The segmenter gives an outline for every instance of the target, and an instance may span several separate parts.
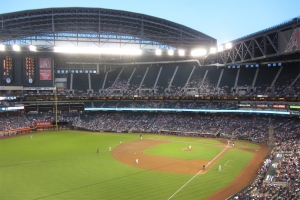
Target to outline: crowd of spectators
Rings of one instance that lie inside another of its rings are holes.
[[[105,104],[104,103],[104,107],[111,108],[165,108],[184,109],[212,109],[216,110],[221,109],[238,109],[238,105],[237,102],[210,102],[206,101],[202,102],[180,101],[166,101],[160,100],[162,101],[136,101],[128,102],[126,103],[125,101],[120,103],[119,101],[111,101]]]
[[[102,112],[95,114],[88,114],[82,115],[75,125],[80,127],[97,131],[131,132],[141,132],[158,133],[184,135],[197,136],[201,136],[204,134],[217,137],[256,140],[267,143],[270,126],[272,126],[277,130],[276,134],[276,138],[287,137],[292,136],[300,132],[299,120],[296,118],[279,118],[267,116],[253,115],[238,115],[202,114],[180,113],[158,113],[154,112],[150,113],[134,112],[111,113],[107,112]]]
[[[285,78],[277,79],[272,86],[271,84],[274,79],[272,76],[268,83],[256,84],[252,87],[251,84],[236,85],[234,91],[234,86],[226,80],[222,81],[224,76],[218,81],[221,70],[212,70],[208,69],[209,73],[207,74],[214,74],[214,78],[204,77],[191,78],[187,83],[187,79],[183,79],[179,76],[173,80],[173,83],[166,81],[164,85],[154,85],[150,88],[146,88],[145,85],[141,85],[138,83],[130,83],[131,79],[122,78],[113,76],[106,80],[106,83],[104,88],[92,93],[86,91],[90,88],[82,89],[78,89],[74,86],[71,93],[69,92],[70,88],[61,89],[58,91],[58,95],[76,96],[94,96],[98,97],[109,96],[132,96],[136,95],[141,96],[162,96],[166,97],[175,96],[193,96],[197,95],[204,96],[249,96],[266,95],[274,97],[284,96],[293,97],[300,97],[300,78],[295,81],[295,71],[291,70],[285,74]],[[38,95],[37,91],[33,90],[24,90],[22,92],[24,96]],[[39,90],[39,94],[53,95],[55,93],[51,90],[43,91]],[[234,74],[231,80],[236,78]],[[284,66],[283,69],[290,67],[288,66]],[[260,73],[268,73],[267,71]],[[244,88],[241,90],[237,89],[239,88]],[[246,70],[245,68],[240,70]],[[297,70],[296,73],[300,73]],[[153,77],[155,80],[157,77]],[[221,85],[219,81],[223,83]],[[254,77],[249,78],[253,79]]]
[[[272,151],[266,159],[261,167],[258,171],[258,173],[254,181],[247,187],[238,193],[234,195],[228,199],[259,200],[267,200],[271,199],[286,200],[296,200],[300,199],[300,146],[299,131],[298,133],[285,139],[277,139],[272,150]],[[271,164],[276,154],[282,155],[282,159],[277,163],[273,163],[276,168],[276,174],[273,181],[264,181],[268,168]]]
[[[3,137],[14,136],[25,132],[23,131],[18,131],[18,129],[20,129],[25,128],[30,126],[30,122],[23,116],[11,116],[7,117],[6,115],[1,115],[0,118],[0,137]]]
[[[94,91],[94,93],[89,95],[95,96],[130,96],[137,95],[142,97],[147,96],[162,96],[166,97],[181,96],[193,96],[197,95],[202,96],[249,96],[266,95],[272,97],[278,97],[282,96],[293,97],[300,97],[300,80],[296,81],[290,88],[290,84],[284,83],[275,83],[272,87],[267,84],[261,85],[257,85],[254,87],[250,86],[250,85],[236,86],[234,91],[231,87],[224,85],[218,87],[216,84],[212,83],[208,80],[201,81],[197,81],[193,80],[187,83],[188,84],[183,83],[179,86],[171,85],[165,86],[167,87],[158,86],[150,88],[145,88],[143,85],[140,89],[138,84],[131,84],[126,80],[118,78],[111,86],[100,91]],[[81,93],[74,89],[73,95],[89,96],[85,92],[81,91]],[[61,94],[67,94],[64,90]],[[294,80],[290,80],[289,83],[290,83]]]
[[[54,114],[40,114],[18,115],[10,115],[8,116],[5,114],[1,115],[0,116],[0,137],[14,136],[16,135],[25,133],[30,132],[30,128],[35,127],[35,122],[40,121],[55,121],[56,117]],[[77,120],[79,115],[75,114],[58,114],[58,122],[72,122]],[[29,130],[24,130],[27,129]]]

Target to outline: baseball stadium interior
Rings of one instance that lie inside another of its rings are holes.
[[[270,148],[270,153],[258,170],[257,176],[247,187],[227,199],[250,199],[254,195],[263,194],[274,199],[296,199],[300,197],[299,182],[300,123],[300,18],[296,17],[277,25],[218,46],[215,38],[180,24],[151,16],[130,12],[97,8],[49,8],[0,14],[1,23],[0,34],[0,82],[0,138],[7,138],[39,130],[71,129],[104,132],[135,133],[149,133],[198,137],[221,138],[252,141],[267,144]],[[286,152],[274,180],[277,184],[266,183],[266,171],[271,164],[276,152]]]

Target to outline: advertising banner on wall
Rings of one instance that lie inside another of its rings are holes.
[[[51,58],[40,58],[39,60],[40,76],[40,80],[52,80],[52,70],[51,65],[52,67],[52,62]]]
[[[35,124],[35,126],[52,126],[52,121],[36,121]]]
[[[279,49],[280,53],[285,54],[283,53],[288,53],[298,51],[300,51],[300,28],[295,28],[297,29],[288,30],[280,33],[279,36]]]

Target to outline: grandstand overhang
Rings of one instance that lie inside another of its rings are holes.
[[[257,64],[269,62],[279,62],[300,61],[300,17],[297,17],[280,24],[263,30],[243,37],[235,40],[231,41],[232,47],[229,49],[225,49],[214,54],[210,55],[201,61],[203,65],[217,64],[227,65],[231,65],[244,64],[248,63]],[[225,46],[225,44],[221,44],[220,46]]]

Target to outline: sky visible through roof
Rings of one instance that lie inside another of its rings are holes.
[[[81,7],[102,8],[127,11],[132,12],[149,15],[171,21],[191,28],[206,34],[216,39],[218,44],[222,44],[239,38],[285,22],[300,15],[300,0],[147,0],[59,0],[10,0],[1,3],[0,8],[0,14],[36,9],[47,8],[70,7]]]

